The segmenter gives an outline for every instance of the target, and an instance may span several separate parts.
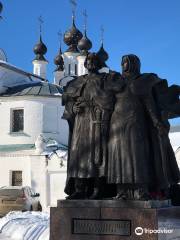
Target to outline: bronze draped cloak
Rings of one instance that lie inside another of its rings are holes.
[[[88,75],[81,76],[74,80],[68,83],[64,90],[63,99],[63,103],[65,107],[63,118],[68,120],[70,132],[69,133],[69,147],[68,154],[67,177],[65,192],[70,195],[74,190],[74,179],[79,178],[92,178],[103,177],[107,175],[107,145],[110,119],[114,104],[114,96],[108,87],[115,74],[108,74],[104,73],[92,76]],[[81,113],[75,114],[72,108],[80,101],[84,106],[84,107]]]
[[[108,154],[108,183],[125,184],[133,184],[134,186],[140,184],[146,185],[153,189],[166,189],[171,185],[179,182],[180,178],[179,170],[172,147],[171,146],[168,135],[161,136],[158,132],[156,126],[158,121],[162,122],[165,126],[169,127],[167,116],[164,120],[162,114],[165,110],[172,115],[174,102],[178,105],[177,97],[175,97],[176,101],[169,103],[165,102],[163,97],[165,93],[171,95],[170,90],[167,85],[166,80],[159,79],[157,75],[153,74],[142,74],[138,76],[133,76],[125,79],[125,85],[123,89],[114,88],[114,93],[116,96],[116,101],[110,124],[110,128]],[[161,86],[165,86],[163,92]]]

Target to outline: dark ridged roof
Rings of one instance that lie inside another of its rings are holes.
[[[61,95],[63,91],[63,90],[60,86],[46,82],[33,82],[27,84],[15,86],[10,88],[9,86],[7,90],[5,93],[4,93],[0,95],[1,96],[5,97],[14,96],[22,96],[27,95],[38,96],[42,96],[57,97]]]

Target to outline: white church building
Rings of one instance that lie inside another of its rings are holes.
[[[65,197],[64,190],[66,175],[68,132],[68,126],[66,121],[61,119],[64,110],[61,104],[61,98],[64,85],[76,76],[82,75],[86,73],[86,69],[84,67],[84,63],[87,52],[91,49],[92,45],[86,34],[86,28],[83,35],[77,28],[73,17],[72,26],[64,35],[64,42],[68,45],[68,49],[64,53],[60,50],[54,61],[57,67],[54,73],[54,84],[47,81],[47,70],[48,62],[45,58],[47,48],[43,42],[41,35],[39,41],[34,48],[35,58],[33,61],[33,73],[29,73],[18,68],[8,63],[2,51],[0,53],[0,134],[0,187],[5,186],[31,186],[36,192],[40,193],[40,200],[44,210],[49,206],[56,205],[56,201]],[[108,55],[104,48],[102,43],[98,53],[104,65],[100,72],[108,72],[109,70],[105,63],[108,59]],[[178,148],[180,145],[180,130],[177,136],[179,140],[173,140],[177,145],[177,156],[180,163],[180,152]]]

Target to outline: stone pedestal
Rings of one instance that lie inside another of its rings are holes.
[[[171,239],[176,240],[180,239],[180,207],[171,207],[169,201],[130,201],[108,200],[63,200],[58,202],[57,208],[51,208],[50,227],[50,240],[128,240],[169,240]]]

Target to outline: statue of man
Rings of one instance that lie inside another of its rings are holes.
[[[147,200],[153,197],[157,199],[168,198],[167,192],[170,186],[179,182],[180,176],[178,166],[168,136],[169,128],[168,119],[163,118],[163,112],[165,112],[166,106],[170,107],[170,105],[163,103],[163,94],[168,92],[168,87],[165,80],[160,79],[157,75],[149,73],[143,74],[140,73],[140,61],[138,57],[134,55],[127,55],[122,58],[122,78],[119,80],[124,83],[124,87],[115,89],[114,93],[116,97],[116,101],[113,114],[112,114],[110,126],[108,157],[108,182],[113,183],[117,185],[117,199],[126,199]],[[178,101],[172,106],[177,109]]]
[[[97,72],[102,68],[101,62],[98,56],[94,53],[89,53],[85,62],[85,66],[88,70],[88,74],[78,77],[74,80],[68,83],[64,90],[63,98],[63,102],[65,106],[65,111],[63,116],[69,123],[70,134],[69,139],[69,149],[67,171],[67,179],[65,191],[69,196],[67,199],[81,199],[85,198],[96,199],[103,197],[102,188],[104,185],[104,178],[107,174],[107,145],[110,119],[114,103],[113,96],[106,86],[111,79],[112,74],[102,73]],[[93,190],[90,195],[89,187],[93,182]]]

